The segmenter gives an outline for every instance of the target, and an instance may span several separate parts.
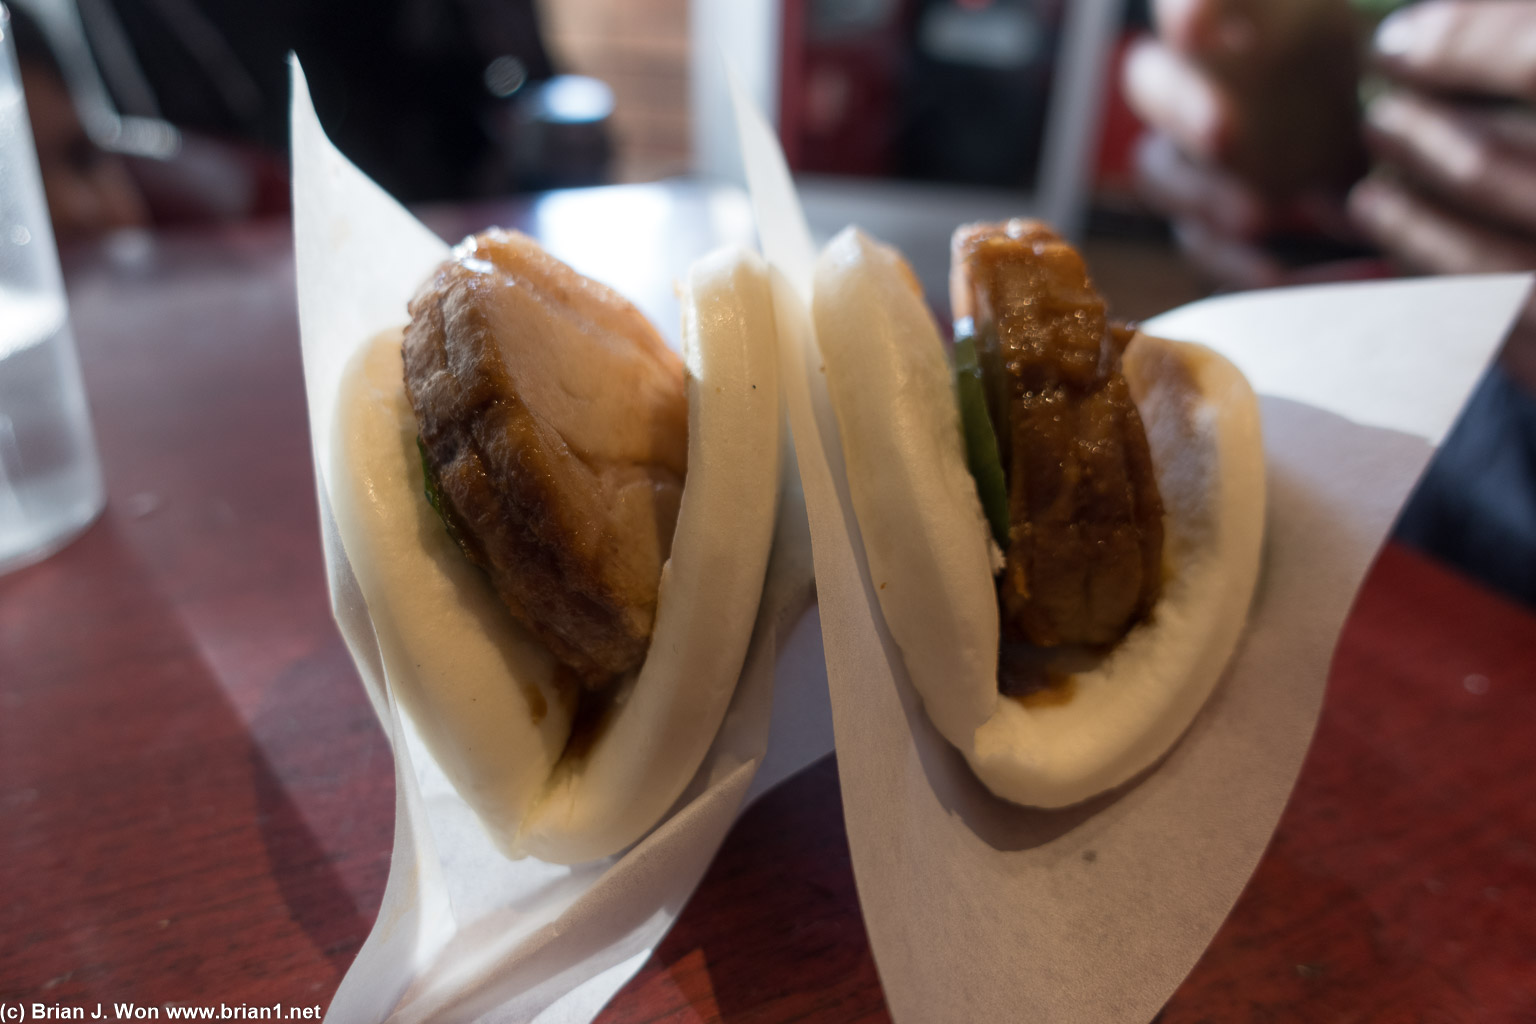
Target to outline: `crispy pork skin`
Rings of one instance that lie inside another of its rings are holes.
[[[419,426],[425,465],[437,488],[441,512],[468,557],[487,572],[504,603],[557,657],[590,684],[637,667],[645,657],[655,614],[660,573],[669,553],[686,470],[687,414],[683,366],[640,312],[615,292],[574,272],[521,233],[492,230],[464,241],[413,298],[404,342],[405,386]]]

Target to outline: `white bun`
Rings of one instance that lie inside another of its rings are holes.
[[[570,732],[573,704],[555,685],[556,662],[528,632],[512,621],[483,573],[466,561],[425,499],[415,420],[404,390],[400,330],[374,337],[349,363],[341,382],[331,468],[331,500],[343,544],[367,604],[391,689],[460,794],[486,823],[517,823],[537,800]],[[491,827],[498,845],[508,849],[514,834],[505,827]]]
[[[815,283],[816,325],[849,469],[850,489],[883,612],[917,690],[940,732],[963,753],[982,782],[998,796],[1027,806],[1058,807],[1074,804],[1126,782],[1160,758],[1182,734],[1212,691],[1238,642],[1258,576],[1264,509],[1263,454],[1256,397],[1235,366],[1206,348],[1137,335],[1126,352],[1123,369],[1145,425],[1165,510],[1165,587],[1149,619],[1132,630],[1096,667],[1072,675],[1057,700],[1023,701],[997,696],[995,646],[990,666],[937,676],[959,614],[975,615],[996,630],[997,606],[990,570],[978,570],[976,552],[989,544],[974,484],[966,471],[958,416],[947,365],[925,306],[896,306],[895,295],[914,288],[899,254],[847,231],[822,254]],[[870,386],[900,415],[901,429],[883,431],[872,401],[851,397],[856,386]],[[969,734],[957,733],[954,707],[980,704],[989,696],[990,712]],[[947,551],[962,550],[964,559],[911,550],[948,523]],[[921,574],[946,577],[919,590],[895,577],[916,563]],[[942,594],[963,594],[964,608],[939,608]],[[892,369],[874,361],[882,352],[899,348]],[[902,536],[908,522],[930,523],[926,533]],[[922,323],[922,329],[886,323],[900,314]]]
[[[670,809],[697,770],[718,730],[738,680],[752,632],[769,557],[779,485],[781,441],[776,329],[766,265],[755,255],[727,249],[694,263],[683,289],[683,352],[688,371],[689,434],[688,471],[669,562],[663,567],[655,625],[648,655],[637,678],[585,761],[561,766],[546,796],[523,827],[525,850],[549,861],[580,861],[608,855],[636,840]]]
[[[780,421],[775,328],[766,269],[759,257],[723,250],[694,264],[683,297],[689,416],[688,471],[669,562],[663,567],[653,639],[641,670],[617,684],[611,708],[587,750],[563,758],[573,719],[571,686],[555,686],[556,662],[512,619],[480,572],[465,561],[423,496],[415,421],[404,393],[399,331],[376,338],[356,357],[343,378],[331,475],[332,501],[341,535],[374,623],[390,685],[445,772],[504,853],[570,864],[610,856],[641,838],[677,800],[703,760],[729,705],[750,640],[771,546],[780,470]]]
[[[1133,629],[1094,670],[1073,674],[1067,701],[1034,705],[1005,698],[964,753],[981,780],[997,795],[1021,804],[1045,807],[1069,806],[1124,783],[1159,759],[1180,737],[1214,689],[1240,638],[1259,572],[1265,500],[1264,464],[1257,400],[1245,377],[1228,361],[1207,348],[1137,334],[1126,351],[1123,368],[1146,429],[1165,513],[1165,587],[1149,619]]]
[[[930,718],[945,738],[963,749],[995,710],[999,625],[988,530],[974,482],[967,468],[960,421],[940,335],[914,276],[896,251],[849,227],[826,245],[815,268],[812,311],[829,391],[841,435],[851,497],[882,612]]]

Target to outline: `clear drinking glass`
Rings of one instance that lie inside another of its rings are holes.
[[[0,574],[38,560],[63,546],[93,520],[104,504],[104,487],[69,321],[62,279],[21,84],[8,11],[0,4]]]

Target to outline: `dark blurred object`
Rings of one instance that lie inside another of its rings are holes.
[[[252,143],[219,139],[194,131],[182,131],[159,117],[158,104],[139,95],[134,101],[146,114],[123,114],[103,81],[73,0],[15,0],[16,33],[24,69],[28,106],[38,139],[39,157],[56,234],[66,243],[124,227],[233,221],[284,213],[289,205],[286,162],[281,154]]]
[[[179,130],[158,116],[156,107],[139,77],[128,83],[137,108],[152,113],[123,115],[102,78],[75,0],[11,0],[11,6],[27,17],[27,32],[44,44],[49,65],[67,88],[79,122],[96,146],[110,153],[164,160],[174,157],[180,145]]]
[[[149,220],[149,209],[122,156],[95,145],[77,114],[62,71],[40,28],[22,5],[12,10],[10,23],[40,171],[55,237],[64,245],[111,230],[144,226]]]
[[[1500,364],[1493,365],[1481,381],[1458,422],[1435,455],[1401,515],[1394,534],[1395,538],[1460,568],[1531,607],[1536,607],[1536,395],[1518,385]]]
[[[614,106],[613,91],[599,79],[575,75],[559,75],[521,90],[514,101],[498,110],[493,122],[495,136],[511,158],[511,179],[521,191],[597,185],[606,182],[613,155],[609,128]]]
[[[166,119],[219,137],[244,139],[284,153],[287,133],[287,53],[293,50],[303,62],[319,116],[337,145],[392,194],[409,201],[478,195],[506,184],[506,162],[485,121],[517,92],[499,96],[486,82],[489,65],[506,57],[521,65],[523,83],[546,80],[553,73],[531,0],[325,0],[271,0],[257,5],[237,0],[109,0]]]
[[[223,219],[284,209],[288,90],[287,54],[296,52],[304,64],[320,118],[339,147],[390,192],[405,201],[482,197],[523,189],[601,181],[609,162],[606,118],[575,122],[544,119],[542,102],[526,100],[554,76],[533,0],[333,0],[318,4],[301,0],[70,0],[20,0],[46,22],[79,111],[92,122],[100,93],[125,124],[170,124],[181,136],[157,164],[136,165],[158,220]],[[508,130],[519,118],[538,131]]]
[[[915,179],[1030,189],[1035,187],[1061,30],[1063,0],[920,0],[913,29],[913,44],[906,70],[896,169],[901,176]]]
[[[905,52],[908,45],[911,0],[786,0],[782,10],[783,28],[780,81],[779,130],[789,164],[797,170],[863,176],[888,176],[894,172],[896,127],[903,96],[901,78]]]
[[[779,127],[791,165],[797,170],[1024,189],[1035,187],[1063,17],[1063,0],[789,0],[784,4]]]

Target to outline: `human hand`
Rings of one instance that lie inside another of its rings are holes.
[[[1350,210],[1363,230],[1386,250],[1414,269],[1442,273],[1536,269],[1536,107],[1536,5],[1482,0],[1436,1],[1401,11],[1384,22],[1376,36],[1374,53],[1393,86],[1370,103],[1366,112],[1367,137],[1378,171],[1351,193]]]
[[[1345,0],[1156,0],[1157,38],[1135,46],[1126,64],[1125,89],[1129,101],[1152,130],[1138,154],[1138,173],[1145,196],[1173,220],[1177,235],[1192,258],[1222,283],[1250,287],[1278,283],[1285,272],[1257,242],[1274,233],[1346,235],[1341,196],[1364,166],[1356,118],[1357,48],[1355,19]]]
[[[1486,0],[1437,0],[1397,12],[1383,23],[1374,40],[1374,57],[1392,85],[1366,109],[1366,135],[1377,169],[1350,194],[1349,211],[1361,230],[1399,263],[1418,272],[1452,273],[1536,270],[1536,4]],[[1506,365],[1536,391],[1536,344],[1523,343],[1506,351]],[[1536,306],[1526,312],[1524,338],[1536,333]]]

